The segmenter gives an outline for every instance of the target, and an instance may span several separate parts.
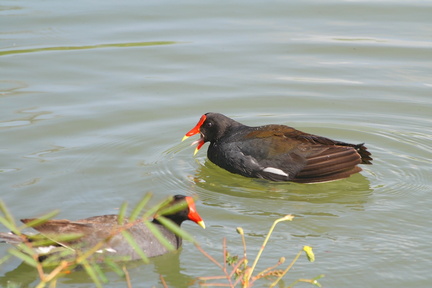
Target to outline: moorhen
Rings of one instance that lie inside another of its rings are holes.
[[[267,125],[255,127],[246,126],[224,115],[217,113],[205,113],[195,127],[185,134],[183,140],[200,132],[201,138],[191,144],[197,144],[195,155],[205,142],[210,142],[207,154],[210,161],[222,168],[234,173],[253,178],[262,178],[274,181],[291,181],[301,183],[309,183],[326,182],[345,178],[362,170],[357,164],[372,164],[370,154],[364,144],[351,144],[319,136],[306,133],[284,125]]]
[[[118,215],[104,215],[102,216],[96,216],[75,221],[65,220],[49,220],[39,225],[32,227],[45,236],[50,239],[67,234],[79,234],[80,238],[67,242],[55,242],[49,246],[33,247],[39,255],[40,260],[46,259],[51,255],[67,248],[75,252],[80,252],[85,251],[93,247],[101,241],[107,241],[95,254],[97,257],[109,255],[117,257],[123,260],[133,260],[141,258],[121,233],[112,233],[124,227],[118,223]],[[144,223],[142,219],[138,218],[135,223],[129,222],[128,219],[124,219],[124,225],[130,225],[127,230],[147,257],[154,257],[167,253],[169,250],[162,244],[157,239]],[[185,208],[172,214],[164,214],[163,216],[169,219],[179,226],[186,220],[190,220],[205,228],[205,224],[196,210],[194,201],[192,197],[180,195],[175,195],[169,205],[170,206],[185,201]],[[152,222],[167,240],[170,243],[177,249],[182,245],[182,239],[159,222],[157,212]],[[16,245],[22,242],[28,237],[29,242],[33,241],[31,236],[25,235],[18,236],[10,232],[8,233],[0,233],[0,242],[5,242]],[[27,223],[35,219],[22,219],[22,223]]]

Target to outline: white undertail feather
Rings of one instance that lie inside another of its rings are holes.
[[[267,167],[262,170],[264,172],[271,173],[279,175],[288,177],[289,175],[287,173],[280,169],[272,167]]]

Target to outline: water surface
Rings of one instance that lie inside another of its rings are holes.
[[[278,225],[259,265],[260,269],[273,265],[281,255],[291,259],[303,245],[313,246],[317,262],[299,261],[286,281],[326,274],[320,281],[324,287],[427,287],[431,280],[431,196],[432,71],[430,2],[424,1],[236,1],[232,2],[186,1],[75,1],[70,3],[54,1],[4,1],[0,7],[0,196],[16,218],[32,217],[61,208],[60,218],[74,219],[117,212],[122,201],[136,202],[148,191],[154,192],[154,202],[174,194],[198,195],[198,208],[208,227],[206,231],[188,222],[183,227],[194,235],[208,253],[222,260],[222,238],[226,237],[231,254],[242,254],[241,241],[234,228],[241,226],[245,231],[251,259],[256,254],[273,220],[289,213],[295,214],[295,221]],[[209,111],[220,112],[248,125],[285,124],[307,132],[353,143],[365,143],[374,156],[374,166],[364,166],[361,173],[337,182],[309,185],[290,183],[275,183],[233,175],[215,166],[206,159],[206,146],[193,158],[189,141],[180,143],[182,136],[194,126],[202,114]],[[171,287],[196,287],[195,277],[220,275],[220,271],[188,242],[179,253],[160,257],[148,265],[133,263],[129,266],[133,287],[161,286],[159,274],[163,275]],[[37,283],[32,270],[12,259],[0,267],[1,284],[6,286],[7,281],[22,281],[31,287]],[[91,281],[82,271],[59,279],[59,287],[88,287]],[[125,286],[124,280],[109,272],[107,287]],[[1,245],[0,254],[5,255],[8,246]]]

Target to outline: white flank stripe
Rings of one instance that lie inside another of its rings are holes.
[[[114,253],[118,252],[114,249],[109,247],[110,248],[101,249],[96,251],[96,253],[101,253],[108,252]]]
[[[44,246],[38,247],[35,249],[36,253],[41,254],[47,254],[53,249],[57,247],[52,245],[50,246]]]
[[[288,174],[286,173],[282,170],[277,168],[271,167],[267,167],[263,169],[263,172],[266,172],[275,174],[288,177]]]

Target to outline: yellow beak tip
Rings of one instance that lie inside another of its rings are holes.
[[[182,142],[188,138],[190,137],[186,135],[182,138],[181,142],[182,140]]]
[[[206,229],[206,227],[204,221],[200,221],[196,223],[204,229]]]
[[[194,155],[193,153],[194,156],[198,153],[199,149],[196,148],[194,151]]]

